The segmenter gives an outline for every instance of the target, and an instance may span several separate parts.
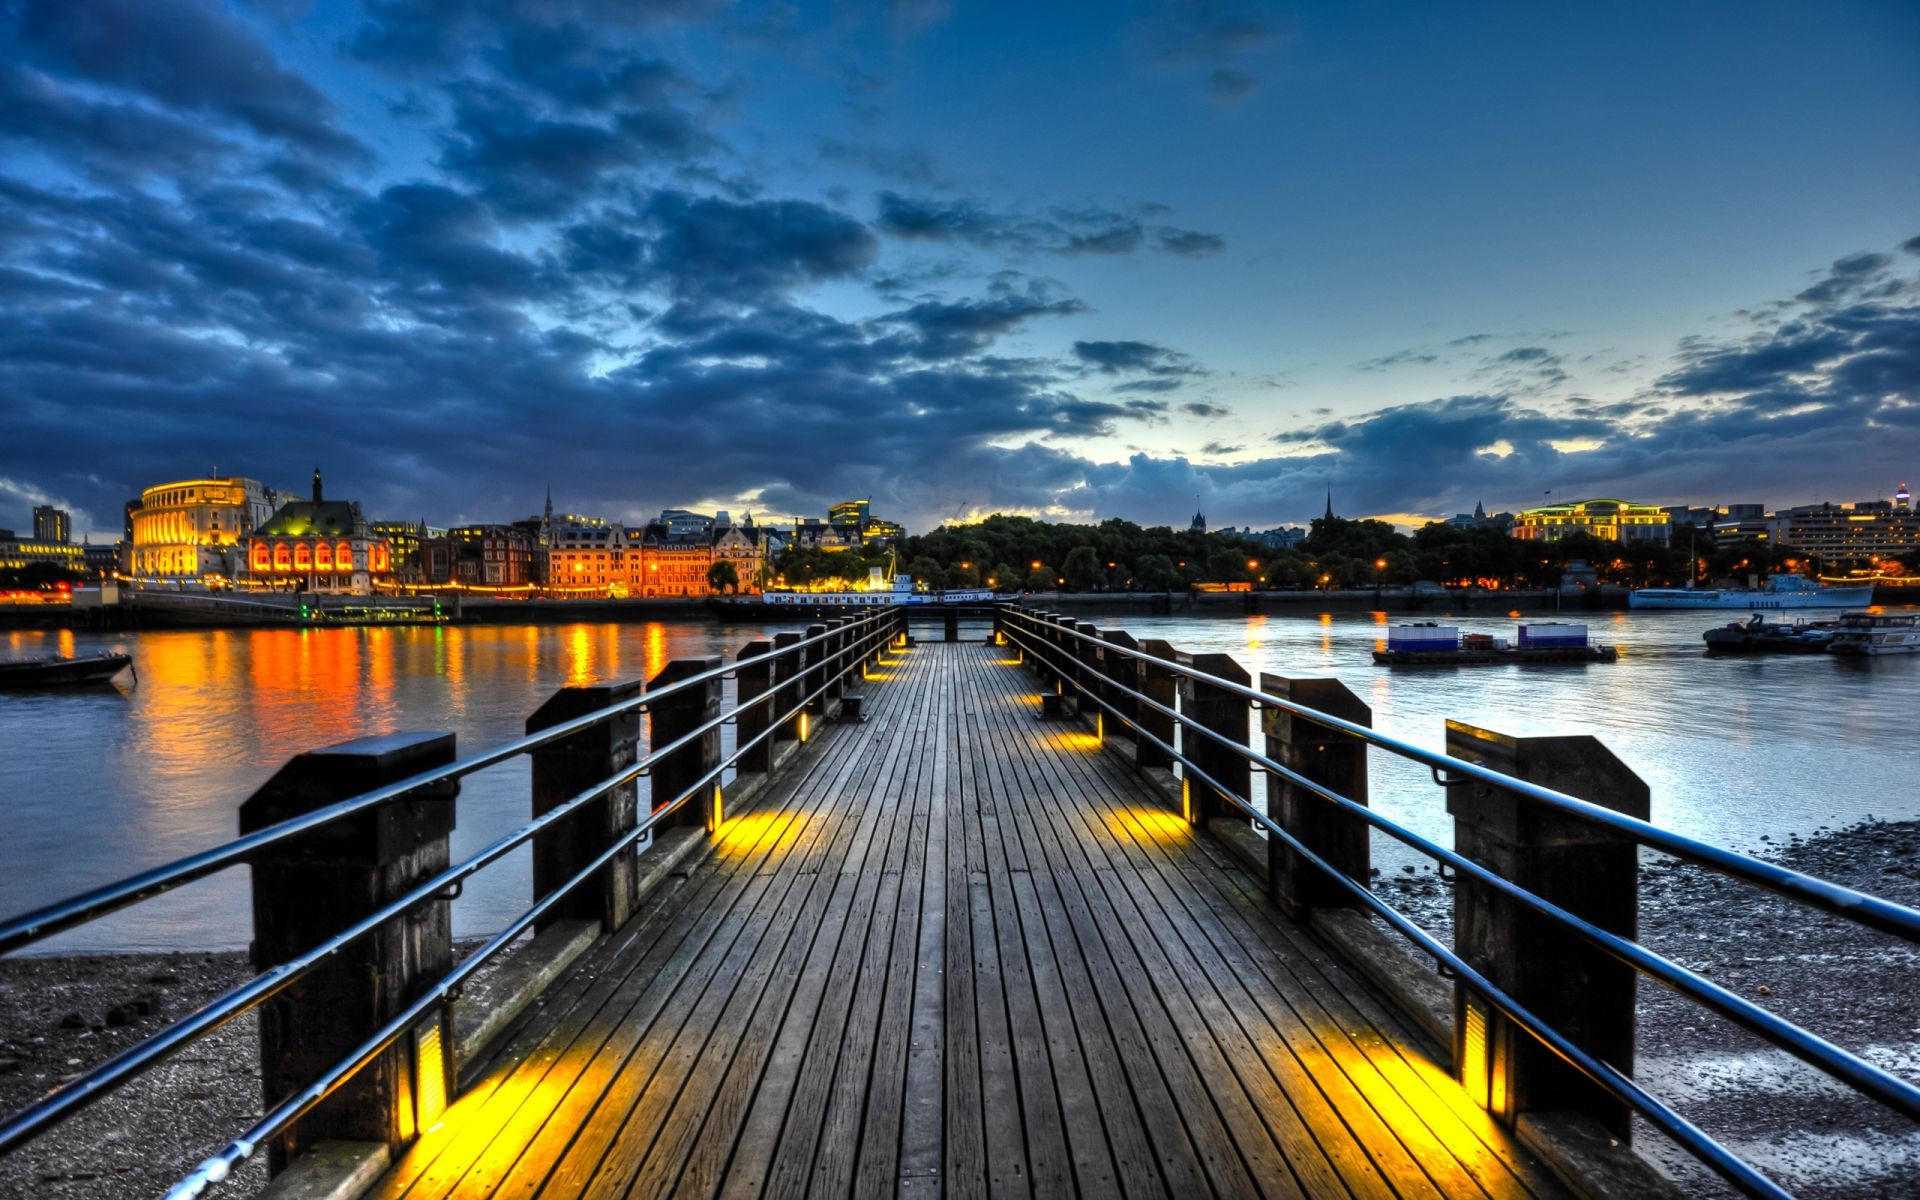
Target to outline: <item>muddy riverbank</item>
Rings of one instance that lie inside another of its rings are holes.
[[[1651,856],[1642,868],[1642,942],[1754,1002],[1905,1079],[1920,1083],[1920,948],[1675,860]],[[1920,1197],[1920,1133],[1912,1123],[1865,1099],[1676,993],[1642,980],[1640,996],[1637,1078],[1654,1094],[1803,1197],[1842,1200]],[[1763,858],[1912,907],[1920,907],[1920,822],[1873,822],[1769,844]],[[1384,896],[1446,942],[1451,937],[1451,888],[1430,871],[1400,872],[1375,884]],[[1679,1150],[1648,1130],[1635,1143],[1695,1195],[1734,1195]]]

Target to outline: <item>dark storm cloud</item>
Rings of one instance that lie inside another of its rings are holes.
[[[1188,378],[1206,375],[1207,371],[1188,355],[1147,342],[1134,340],[1076,341],[1072,347],[1073,356],[1091,370],[1104,374],[1125,374],[1146,375],[1154,378],[1116,385],[1115,391],[1165,391],[1179,387]]]
[[[865,225],[819,203],[791,200],[737,202],[666,189],[653,194],[641,215],[658,233],[648,265],[653,276],[675,299],[697,302],[755,303],[777,298],[801,286],[851,275],[867,267],[877,255],[877,241]]]
[[[1231,410],[1223,406],[1206,402],[1195,401],[1182,404],[1179,408],[1190,415],[1204,419],[1213,419],[1231,415]]]
[[[0,141],[61,158],[84,175],[104,184],[134,179],[149,174],[180,175],[208,170],[232,145],[193,124],[133,102],[98,102],[32,69],[0,63]]]
[[[446,137],[440,166],[477,187],[479,195],[503,214],[519,218],[549,218],[569,213],[592,199],[604,175],[648,162],[682,162],[705,150],[711,142],[703,128],[685,114],[670,108],[625,111],[608,123],[536,117],[516,98],[494,88],[460,88],[452,126]]]
[[[83,5],[57,0],[21,0],[0,10],[0,44],[14,61],[143,96],[169,108],[232,120],[263,137],[281,139],[330,158],[362,158],[363,148],[334,124],[332,103],[302,77],[282,67],[251,30],[206,0],[180,0],[162,5],[145,0],[89,0]]]
[[[995,287],[992,295],[983,299],[952,302],[926,301],[884,318],[882,322],[907,326],[918,336],[911,353],[924,359],[951,359],[979,352],[1003,335],[1038,317],[1072,315],[1085,311],[1085,305],[1077,300],[1056,297],[1051,289],[1035,280],[1022,290],[1005,281]]]
[[[1197,257],[1220,252],[1225,240],[1209,234],[1163,226],[1149,230],[1136,216],[1098,207],[1056,208],[1043,218],[997,212],[970,199],[941,200],[884,191],[879,194],[876,227],[882,232],[901,239],[960,243],[987,250],[1072,255],[1125,255],[1150,247],[1176,256]]]

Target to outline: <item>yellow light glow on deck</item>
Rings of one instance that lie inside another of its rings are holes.
[[[784,815],[776,811],[745,814],[723,821],[715,833],[716,853],[722,857],[739,857],[750,853],[763,841],[770,830]]]
[[[1140,806],[1130,806],[1124,809],[1107,811],[1105,820],[1110,830],[1118,837],[1133,838],[1143,833],[1157,840],[1168,841],[1190,840],[1192,835],[1191,825],[1177,814],[1163,809]]]
[[[1043,744],[1049,736],[1057,738],[1059,743],[1068,749],[1086,752],[1096,752],[1101,749],[1101,741],[1094,733],[1077,732],[1060,732],[1050,735],[1041,735]]]
[[[867,672],[862,678],[873,681],[890,681],[896,678],[894,674],[890,672],[881,671]]]
[[[710,834],[718,832],[724,822],[724,799],[722,787],[716,783],[712,789],[711,801],[706,828]]]
[[[1189,825],[1194,821],[1194,808],[1191,782],[1183,776],[1180,781],[1181,819]]]
[[[804,743],[809,739],[810,723],[810,714],[803,711],[798,716],[797,736],[800,743]]]

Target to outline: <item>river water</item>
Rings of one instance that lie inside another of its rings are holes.
[[[240,803],[295,753],[360,736],[416,729],[452,729],[466,752],[520,735],[526,716],[562,684],[652,676],[670,659],[728,652],[767,629],[696,621],[636,624],[303,630],[0,633],[0,657],[121,649],[134,654],[138,680],[86,691],[0,694],[0,914],[11,914],[233,837]],[[1337,676],[1372,707],[1377,729],[1439,749],[1447,717],[1515,734],[1593,733],[1652,785],[1654,821],[1740,849],[1865,818],[1920,817],[1920,757],[1913,730],[1920,713],[1920,655],[1868,660],[1824,656],[1705,659],[1699,632],[1738,613],[1589,613],[1593,638],[1621,647],[1617,665],[1394,671],[1373,666],[1367,655],[1394,618],[1382,613],[1117,618],[1100,621],[1191,650],[1231,653],[1252,672]],[[41,951],[240,948],[250,939],[245,870],[232,870],[42,944]],[[453,850],[456,860],[527,819],[529,767],[523,758],[469,777],[462,785]],[[529,903],[529,865],[525,849],[480,873],[454,907],[457,936],[490,932]],[[1433,838],[1449,840],[1443,797],[1423,768],[1376,754],[1373,803]],[[1510,633],[1507,619],[1468,614],[1465,628]],[[1388,871],[1416,860],[1382,844],[1375,857]]]

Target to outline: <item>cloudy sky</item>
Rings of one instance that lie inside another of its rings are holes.
[[[76,510],[78,528],[114,536],[121,502],[146,484],[218,470],[300,487],[314,465],[377,517],[504,520],[536,511],[549,483],[561,508],[626,519],[678,504],[808,514],[854,494],[915,527],[991,511],[1181,523],[1198,503],[1215,523],[1268,525],[1315,516],[1330,483],[1341,512],[1401,520],[1599,493],[1655,502],[1797,502],[1879,496],[1920,473],[1920,9],[1911,4],[1447,5],[771,0],[0,0],[0,527],[48,499]]]

